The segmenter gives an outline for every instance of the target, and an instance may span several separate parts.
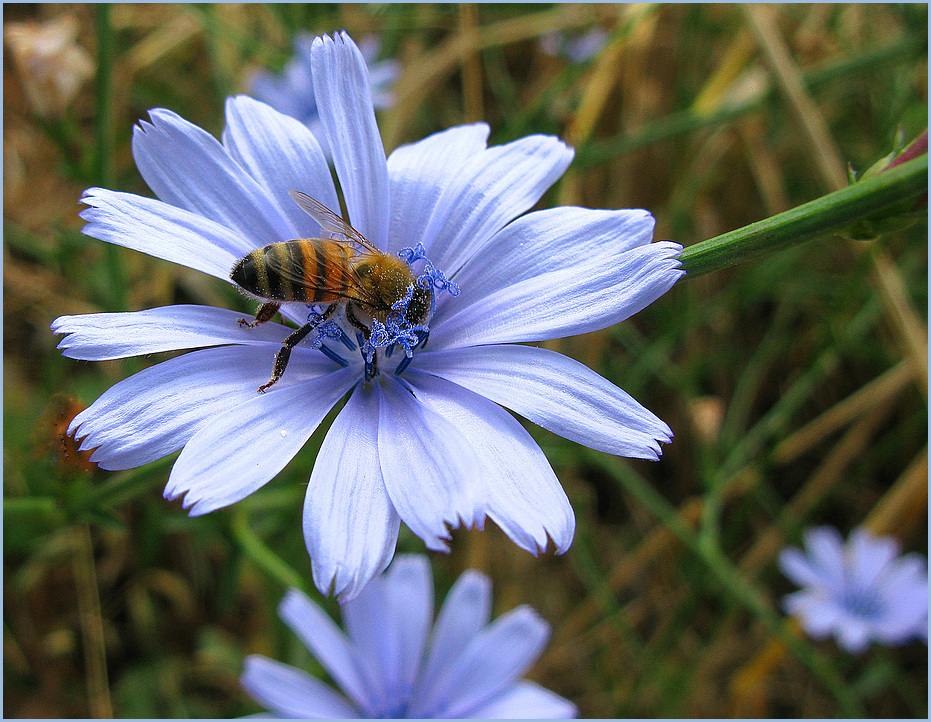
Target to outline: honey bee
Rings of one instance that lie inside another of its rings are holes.
[[[252,322],[240,317],[240,326],[253,328],[272,319],[283,303],[329,304],[323,312],[285,338],[275,358],[271,379],[257,389],[261,393],[276,383],[286,369],[292,348],[342,306],[347,320],[369,340],[372,319],[384,323],[395,304],[407,297],[410,286],[414,288],[405,312],[405,320],[414,325],[424,322],[431,308],[432,290],[418,285],[410,266],[398,257],[381,251],[338,215],[308,195],[292,190],[290,194],[294,201],[326,231],[340,237],[299,239],[273,243],[251,252],[236,263],[231,272],[231,278],[241,289],[261,302]]]

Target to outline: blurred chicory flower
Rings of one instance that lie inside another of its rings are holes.
[[[533,682],[519,679],[539,656],[549,636],[549,626],[529,606],[520,606],[490,623],[490,580],[474,570],[466,571],[451,588],[431,632],[434,593],[428,560],[422,555],[399,555],[386,573],[372,580],[357,597],[341,606],[348,638],[317,605],[297,589],[290,589],[279,606],[279,616],[296,634],[343,691],[346,698],[305,672],[259,655],[250,655],[245,661],[241,684],[257,702],[284,718],[400,718],[569,719],[578,715],[574,704]]]
[[[284,377],[262,395],[255,391],[270,375],[273,358],[292,329],[271,321],[255,328],[241,328],[234,310],[183,304],[134,312],[63,316],[51,324],[68,358],[101,360],[196,348],[115,384],[68,427],[103,470],[131,469],[182,449],[164,491],[196,516],[230,505],[259,489],[283,469],[340,399],[350,395],[322,442],[305,495],[303,528],[317,588],[350,598],[391,562],[402,519],[432,550],[445,550],[450,526],[481,526],[489,517],[518,545],[536,555],[552,541],[559,554],[569,549],[574,533],[574,512],[545,456],[526,430],[503,406],[568,439],[616,455],[656,459],[672,435],[667,425],[620,389],[572,358],[524,343],[601,329],[630,317],[666,292],[682,274],[677,243],[651,242],[654,220],[646,211],[562,207],[526,213],[568,167],[574,153],[554,136],[532,135],[489,149],[485,123],[454,127],[393,151],[387,162],[373,112],[364,59],[345,33],[315,39],[311,53],[315,90],[350,222],[370,242],[393,255],[414,247],[458,286],[459,294],[435,292],[433,315],[403,351],[385,347],[377,376],[367,381],[366,361],[348,340],[357,332],[337,316],[346,348],[319,333],[294,348]],[[319,144],[304,125],[247,96],[228,99],[222,143],[168,110],[157,109],[134,131],[133,152],[140,173],[160,200],[93,187],[84,194],[85,234],[202,271],[227,281],[237,260],[270,242],[321,236],[321,228],[289,198],[289,190],[300,189],[332,210],[341,206]],[[298,325],[306,323],[310,310],[302,303],[285,303],[280,314]]]
[[[608,32],[602,26],[595,26],[582,33],[574,33],[570,34],[559,31],[550,32],[540,37],[539,46],[542,52],[552,57],[562,56],[573,63],[580,64],[588,61],[595,57],[605,46],[609,38]]]
[[[323,124],[318,111],[314,87],[311,52],[314,37],[308,33],[298,33],[294,39],[294,55],[286,64],[281,75],[260,71],[251,79],[251,95],[283,113],[299,120],[313,132],[327,158],[332,157],[323,129]],[[357,43],[367,66],[374,109],[388,109],[395,103],[390,88],[400,73],[399,63],[392,59],[377,61],[381,44],[376,36],[368,36]]]
[[[787,577],[804,588],[785,597],[783,605],[786,612],[797,617],[808,634],[816,638],[824,638],[833,633],[842,647],[853,654],[864,651],[873,640],[890,645],[900,644],[917,637],[927,640],[928,584],[926,560],[914,553],[899,557],[900,550],[897,541],[890,537],[875,537],[863,528],[855,530],[845,545],[838,531],[827,526],[809,529],[804,535],[805,553],[793,546],[783,550],[779,557],[780,567]]]

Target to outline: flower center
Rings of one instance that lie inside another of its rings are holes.
[[[429,321],[435,309],[435,292],[447,292],[452,296],[458,296],[460,292],[458,285],[449,279],[427,258],[422,243],[414,247],[403,247],[397,256],[409,266],[418,261],[424,261],[422,272],[407,288],[405,295],[391,305],[391,309],[383,322],[374,317],[365,335],[360,329],[355,332],[356,344],[336,320],[323,321],[319,312],[312,308],[308,316],[308,322],[317,322],[310,347],[319,350],[332,360],[342,366],[349,366],[349,361],[323,341],[327,339],[338,340],[350,352],[360,351],[365,367],[364,379],[368,381],[375,377],[379,371],[376,360],[377,352],[383,348],[384,358],[390,359],[398,347],[403,348],[404,356],[394,369],[394,374],[401,374],[411,362],[416,348],[424,346],[429,338]],[[411,319],[423,319],[416,324]]]
[[[867,588],[860,588],[855,585],[849,585],[844,590],[841,599],[841,604],[853,615],[867,619],[873,619],[879,617],[882,612],[883,606],[879,597],[874,590]]]

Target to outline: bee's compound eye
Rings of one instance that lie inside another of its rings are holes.
[[[405,315],[406,320],[415,325],[421,323],[425,320],[430,309],[432,294],[431,289],[422,288],[418,285],[416,285],[410,302],[408,305]]]

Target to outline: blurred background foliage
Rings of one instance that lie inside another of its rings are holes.
[[[541,204],[648,208],[657,219],[657,237],[689,245],[811,200],[843,184],[847,166],[861,172],[927,126],[927,5],[478,5],[436,4],[8,5],[4,7],[4,717],[231,717],[259,711],[237,686],[244,655],[259,652],[323,675],[319,667],[277,620],[275,609],[288,583],[312,586],[300,526],[303,493],[323,432],[265,489],[229,509],[193,520],[160,496],[173,458],[119,474],[97,470],[63,433],[71,417],[116,382],[164,357],[87,364],[61,358],[48,325],[58,315],[196,302],[253,310],[232,288],[183,268],[81,236],[78,198],[91,184],[150,195],[131,161],[132,125],[152,107],[166,107],[219,136],[225,96],[244,91],[258,68],[282,69],[296,32],[347,30],[356,40],[377,33],[383,55],[402,62],[395,106],[379,116],[387,150],[457,123],[486,120],[495,144],[535,132],[557,134],[577,149],[576,162]],[[577,703],[583,716],[927,717],[927,647],[919,642],[851,657],[829,641],[807,641],[779,611],[779,598],[793,589],[773,563],[779,550],[813,523],[896,535],[906,550],[927,553],[927,229],[923,221],[866,241],[829,237],[734,268],[682,282],[638,316],[610,329],[549,344],[600,371],[668,422],[676,435],[659,462],[631,461],[598,454],[529,425],[563,483],[578,516],[577,538],[567,555],[532,558],[490,525],[484,533],[456,532],[451,555],[431,555],[439,596],[465,567],[477,567],[493,577],[496,613],[529,602],[553,625],[553,639],[530,677]],[[29,69],[30,35],[52,22],[68,58],[55,85],[37,89]],[[605,48],[581,64],[543,53],[539,39],[552,31],[573,36],[597,25],[609,33]],[[421,542],[403,529],[398,549],[420,551]]]

